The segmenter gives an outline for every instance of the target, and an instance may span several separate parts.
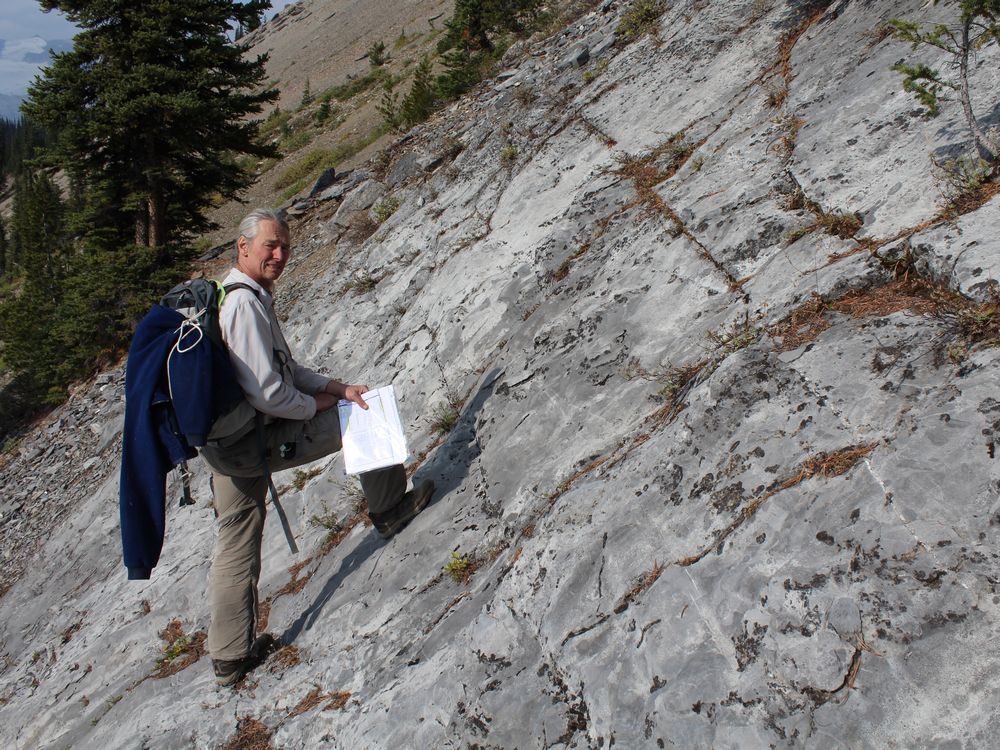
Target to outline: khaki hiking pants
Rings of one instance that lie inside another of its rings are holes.
[[[218,524],[218,532],[209,583],[211,618],[206,647],[214,660],[235,660],[248,656],[255,637],[258,617],[258,584],[261,568],[261,542],[266,511],[267,481],[263,475],[242,476],[259,463],[259,451],[255,429],[236,444],[225,449],[211,448],[201,451],[213,470],[213,495]],[[298,466],[341,450],[341,437],[337,409],[333,408],[320,413],[307,422],[277,421],[265,428],[269,468],[274,472]],[[402,464],[358,475],[371,513],[385,512],[399,502],[406,489],[406,477]],[[296,455],[290,459],[279,458],[279,445],[288,442],[296,442]]]

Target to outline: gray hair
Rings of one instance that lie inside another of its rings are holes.
[[[283,228],[286,232],[290,229],[285,217],[285,212],[276,210],[269,208],[257,208],[252,211],[243,218],[239,225],[238,232],[238,237],[245,237],[251,241],[256,235],[259,229],[259,224],[263,221],[273,221]]]

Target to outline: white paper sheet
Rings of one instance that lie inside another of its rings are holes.
[[[353,402],[341,400],[338,405],[346,474],[356,474],[405,462],[408,456],[406,441],[398,411],[393,386],[389,385],[369,391],[362,396],[369,407],[366,411]]]

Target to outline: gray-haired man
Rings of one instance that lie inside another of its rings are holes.
[[[218,532],[210,583],[211,621],[207,642],[218,684],[233,685],[258,663],[270,645],[268,637],[255,640],[262,539],[267,481],[261,461],[260,439],[254,426],[256,411],[264,415],[268,467],[274,471],[292,468],[341,450],[341,437],[336,403],[343,398],[367,408],[362,396],[368,387],[342,383],[303,367],[293,359],[274,312],[272,291],[290,256],[288,224],[269,208],[252,211],[240,224],[235,265],[223,285],[242,285],[228,293],[219,315],[221,332],[247,403],[218,421],[202,454],[213,470],[214,505],[218,520]],[[374,527],[385,539],[395,534],[425,507],[435,489],[429,480],[407,493],[405,470],[399,465],[359,475]]]

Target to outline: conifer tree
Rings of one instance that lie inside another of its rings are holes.
[[[399,115],[403,123],[411,126],[426,120],[433,111],[436,98],[435,84],[431,74],[432,64],[429,56],[425,56],[415,69],[413,82],[410,91],[402,101]]]
[[[53,62],[31,86],[23,111],[28,117],[59,132],[58,141],[45,151],[46,163],[66,169],[82,186],[82,207],[74,227],[84,236],[99,236],[101,241],[158,248],[160,265],[171,262],[168,245],[211,226],[205,215],[214,194],[234,198],[250,179],[228,155],[243,153],[269,157],[273,149],[257,142],[255,123],[246,119],[278,94],[273,90],[255,90],[264,79],[264,56],[243,60],[244,46],[230,42],[226,34],[232,26],[253,27],[270,2],[259,0],[241,3],[216,0],[156,0],[140,3],[123,0],[39,0],[43,10],[59,10],[81,28],[70,51],[54,55]]]
[[[59,380],[56,371],[67,358],[51,334],[57,320],[58,305],[61,298],[61,262],[65,245],[62,205],[58,189],[46,175],[27,172],[17,180],[12,214],[10,244],[14,251],[19,278],[17,288],[0,301],[0,328],[3,332],[2,364],[5,370],[15,373],[15,388],[29,404],[46,399]]]
[[[927,109],[929,115],[934,116],[938,114],[941,101],[946,100],[948,90],[957,95],[976,147],[984,158],[995,165],[1000,165],[1000,135],[986,130],[980,123],[973,110],[969,79],[970,59],[987,46],[1000,43],[1000,0],[960,0],[957,4],[959,12],[957,25],[938,24],[928,28],[918,23],[902,19],[892,19],[890,23],[897,38],[911,43],[913,49],[923,46],[936,48],[949,54],[952,58],[950,67],[957,71],[957,76],[950,78],[925,63],[898,62],[891,68],[904,76],[903,89],[913,94]]]
[[[2,217],[0,217],[0,278],[4,277],[7,273],[8,269],[8,265],[7,234],[5,225]]]

